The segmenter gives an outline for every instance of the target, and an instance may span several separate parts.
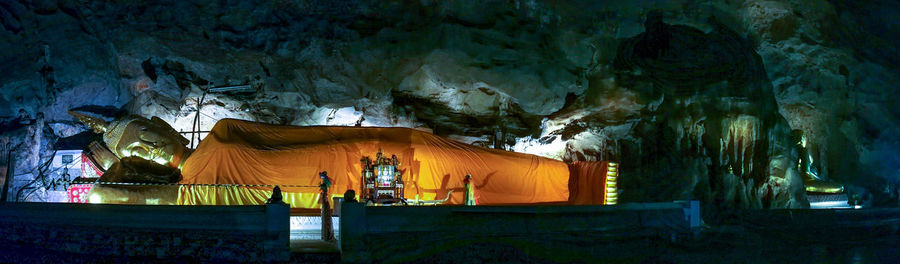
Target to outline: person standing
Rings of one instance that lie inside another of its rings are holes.
[[[327,241],[332,241],[336,240],[334,234],[332,223],[332,215],[330,203],[328,194],[328,190],[331,186],[331,182],[327,175],[327,171],[322,171],[319,175],[322,180],[322,182],[319,186],[321,190],[320,196],[320,200],[322,204],[322,209],[321,214],[322,218],[321,235],[322,240]]]
[[[475,192],[474,182],[472,182],[472,177],[470,174],[466,174],[464,182],[465,186],[465,196],[464,201],[466,206],[473,206],[477,205],[477,202]]]

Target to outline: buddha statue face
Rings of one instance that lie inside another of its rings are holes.
[[[186,151],[186,140],[181,136],[170,126],[160,119],[155,117],[153,120],[137,117],[132,117],[112,122],[103,137],[108,147],[120,158],[129,157],[138,157],[149,160],[172,167],[180,167]]]
[[[180,168],[190,151],[184,146],[189,142],[164,121],[155,116],[151,119],[135,116],[130,116],[116,120],[108,124],[101,119],[80,114],[69,112],[80,120],[90,126],[96,131],[103,134],[103,139],[109,149],[119,158],[130,157],[138,157],[175,168]]]

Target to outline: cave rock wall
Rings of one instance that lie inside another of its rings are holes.
[[[890,106],[896,100],[900,52],[894,44],[900,35],[894,15],[900,6],[893,1],[753,0],[723,1],[390,1],[361,0],[253,1],[36,1],[16,0],[0,2],[0,115],[4,147],[40,140],[18,155],[18,172],[32,175],[57,138],[71,136],[86,129],[65,113],[67,109],[80,108],[113,117],[126,114],[160,117],[180,131],[209,130],[220,118],[235,118],[277,124],[312,125],[404,126],[424,129],[468,143],[536,154],[562,160],[612,160],[622,163],[622,202],[698,199],[721,208],[802,207],[806,204],[790,130],[803,130],[823,177],[844,182],[852,189],[885,199],[898,181],[898,108]],[[210,88],[244,85],[250,90],[228,93],[206,93]]]

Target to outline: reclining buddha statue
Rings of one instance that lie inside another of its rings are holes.
[[[296,208],[317,208],[319,203],[319,172],[327,171],[332,185],[330,193],[341,194],[362,185],[360,157],[369,156],[380,150],[398,156],[405,199],[446,200],[448,204],[463,204],[465,175],[471,175],[478,194],[479,204],[530,204],[534,203],[607,204],[615,201],[615,176],[608,177],[610,162],[584,162],[568,163],[533,155],[479,147],[451,140],[415,129],[396,127],[346,127],[324,126],[302,127],[266,124],[232,119],[219,120],[195,149],[186,148],[188,141],[161,119],[130,116],[109,122],[85,114],[71,113],[97,132],[103,134],[103,143],[121,160],[112,165],[87,196],[91,203],[169,204],[190,205],[248,205],[263,204],[271,196],[273,187],[280,186],[284,202]],[[105,182],[128,182],[142,185],[101,184]]]

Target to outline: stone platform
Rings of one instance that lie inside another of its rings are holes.
[[[810,209],[850,209],[854,207],[850,205],[848,197],[846,193],[842,193],[840,194],[809,194],[808,199],[810,203]]]

